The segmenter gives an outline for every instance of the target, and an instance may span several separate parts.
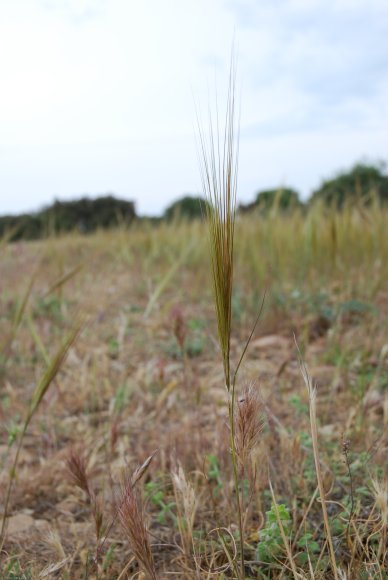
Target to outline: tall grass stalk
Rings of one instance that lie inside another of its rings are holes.
[[[4,510],[0,534],[0,552],[4,543],[6,528],[6,523],[8,515],[8,508],[12,490],[16,475],[17,465],[25,434],[32,418],[43,398],[60,369],[69,350],[74,343],[81,329],[81,325],[79,322],[69,333],[63,342],[35,388],[27,411],[19,438],[14,459],[9,474],[9,479],[4,502]]]
[[[314,459],[318,486],[325,529],[332,569],[335,580],[339,578],[336,561],[333,542],[332,538],[327,510],[323,480],[320,462],[318,444],[318,436],[316,412],[316,389],[313,384],[311,376],[308,371],[306,364],[303,361],[297,344],[297,347],[300,358],[300,369],[306,386],[308,391],[309,401],[309,406],[310,422]]]
[[[235,91],[236,71],[235,62],[232,55],[229,78],[229,85],[223,134],[220,136],[220,129],[218,105],[216,101],[215,127],[209,107],[209,124],[207,138],[198,120],[199,138],[199,160],[203,190],[208,202],[206,206],[206,220],[208,228],[214,296],[219,340],[223,364],[225,383],[228,396],[228,414],[230,430],[230,442],[240,538],[241,562],[241,577],[245,579],[244,535],[241,500],[239,489],[238,462],[235,440],[235,386],[236,372],[232,378],[230,355],[234,253],[234,240],[238,162],[238,132],[235,125]]]

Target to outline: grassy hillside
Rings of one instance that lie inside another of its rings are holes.
[[[158,578],[236,578],[239,557],[238,528],[227,422],[227,402],[212,294],[206,227],[202,222],[149,225],[141,223],[87,236],[75,235],[0,246],[0,393],[1,399],[0,484],[4,500],[10,479],[12,483],[1,562],[4,578],[55,578],[131,578],[140,568],[147,571],[147,536]],[[241,474],[245,541],[246,578],[293,578],[292,567],[303,578],[332,578],[332,573],[317,482],[309,408],[309,396],[300,371],[294,335],[317,388],[316,404],[319,456],[338,573],[347,578],[383,578],[386,560],[387,490],[383,463],[387,455],[388,317],[388,210],[375,206],[334,212],[317,205],[306,215],[299,213],[243,216],[236,221],[231,353],[232,364],[238,361],[266,292],[263,311],[238,377],[238,412],[243,411],[247,385],[253,385],[261,426],[247,469]],[[11,470],[23,434],[16,470]],[[82,323],[78,336],[68,334]],[[140,472],[135,470],[153,455]]]

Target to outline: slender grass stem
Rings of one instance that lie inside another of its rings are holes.
[[[326,500],[318,448],[318,437],[316,411],[316,390],[313,385],[312,380],[306,365],[303,360],[297,343],[295,337],[294,337],[300,360],[300,370],[307,388],[309,397],[309,411],[313,450],[314,460],[318,486],[321,501],[321,505],[325,529],[332,569],[335,580],[339,579],[333,542],[330,527],[329,519],[326,506]]]
[[[13,463],[9,473],[9,478],[4,505],[4,511],[0,533],[0,550],[1,552],[5,539],[6,523],[8,515],[8,509],[13,486],[16,476],[16,472],[19,456],[27,429],[34,414],[41,402],[44,396],[57,374],[70,348],[75,341],[81,329],[81,322],[71,330],[54,357],[38,383],[33,393],[20,435]]]
[[[28,428],[29,420],[24,424],[23,430],[20,435],[18,444],[15,455],[9,474],[9,479],[6,493],[4,503],[4,511],[1,528],[0,535],[0,553],[2,550],[5,538],[6,524],[7,519],[8,515],[8,509],[12,490],[13,486],[16,476],[16,470],[20,453],[27,428]]]
[[[241,561],[241,575],[244,580],[245,577],[245,561],[244,538],[244,530],[242,514],[242,497],[240,498],[239,488],[238,463],[235,441],[235,423],[234,419],[235,413],[235,382],[232,383],[231,395],[228,406],[229,414],[231,449],[234,483],[236,494],[236,501],[240,539]],[[243,485],[242,487],[242,495],[243,493]]]

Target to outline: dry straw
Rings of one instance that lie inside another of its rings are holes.
[[[333,574],[336,580],[339,578],[336,561],[333,542],[330,527],[328,514],[326,506],[326,501],[318,447],[318,435],[316,411],[316,389],[313,384],[311,376],[303,360],[298,346],[295,340],[300,359],[300,370],[307,388],[309,397],[309,406],[310,422],[314,459],[321,504],[324,523]]]

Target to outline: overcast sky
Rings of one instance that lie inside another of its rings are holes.
[[[122,198],[135,200],[138,214],[157,214],[180,195],[201,191],[196,152],[196,101],[205,112],[217,83],[219,104],[224,101],[232,40],[235,35],[238,55],[238,90],[241,96],[241,128],[238,200],[249,201],[259,189],[288,185],[299,190],[304,198],[325,178],[361,159],[388,160],[388,4],[387,0],[139,0],[0,0],[0,214],[36,209],[57,199],[68,199],[111,192]]]

